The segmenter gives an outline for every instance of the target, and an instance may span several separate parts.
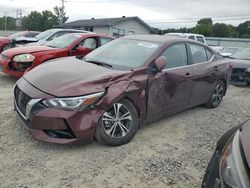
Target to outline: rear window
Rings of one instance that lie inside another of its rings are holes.
[[[195,37],[198,39],[196,40],[202,43],[205,43],[204,38],[200,36]]]
[[[190,48],[193,61],[193,64],[197,64],[199,63],[206,62],[207,60],[207,53],[205,48],[201,46],[192,44],[189,44]]]

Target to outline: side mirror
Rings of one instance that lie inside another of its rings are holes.
[[[154,62],[155,66],[159,72],[163,70],[166,66],[167,64],[167,60],[165,56],[160,56],[162,57],[158,57]]]

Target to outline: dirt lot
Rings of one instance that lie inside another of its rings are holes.
[[[110,187],[184,187],[200,187],[202,178],[208,161],[215,147],[216,141],[225,131],[250,117],[250,88],[236,87],[232,86],[228,89],[228,93],[220,107],[216,109],[209,109],[202,107],[198,107],[165,119],[149,125],[139,130],[136,136],[129,144],[118,147],[110,147],[101,145],[95,142],[85,146],[65,146],[49,144],[34,140],[19,122],[16,115],[13,111],[12,90],[16,80],[6,75],[0,74],[0,176],[0,187]]]

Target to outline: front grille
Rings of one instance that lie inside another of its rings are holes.
[[[16,86],[14,90],[14,93],[16,104],[18,108],[22,114],[23,115],[25,116],[26,114],[26,109],[27,105],[30,101],[32,98],[23,92]]]

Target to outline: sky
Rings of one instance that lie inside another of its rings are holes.
[[[199,19],[206,17],[211,17],[215,23],[220,22],[228,24],[236,25],[250,19],[250,0],[65,0],[65,8],[67,15],[69,18],[68,22],[81,19],[102,18],[138,16],[151,26],[163,29],[171,28],[190,27],[194,26]],[[27,15],[33,10],[41,11],[46,9],[53,11],[53,7],[57,5],[61,6],[61,0],[0,0],[0,16],[6,15],[16,17],[16,9],[22,9],[23,15]]]

